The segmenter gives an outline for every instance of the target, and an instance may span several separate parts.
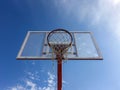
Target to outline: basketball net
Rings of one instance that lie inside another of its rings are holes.
[[[51,56],[52,55],[51,57],[53,61],[56,60],[57,60],[57,61],[58,62],[63,63],[67,61],[69,59],[67,58],[69,53],[68,54],[68,49],[70,53],[70,51],[73,39],[71,33],[66,30],[62,29],[57,29],[52,31],[48,34],[47,39],[47,41],[49,46],[51,50],[49,51],[53,51],[52,52]],[[54,61],[53,63],[53,68],[54,66]],[[58,60],[62,60],[60,61],[58,61]]]
[[[69,44],[66,43],[60,44],[49,43],[51,44],[52,54],[52,60],[56,60],[54,59],[58,60],[57,57],[61,58],[59,59],[62,60],[62,64],[63,63],[65,62],[69,59],[67,58],[69,53],[68,52],[68,48],[70,52],[71,45],[70,47]]]

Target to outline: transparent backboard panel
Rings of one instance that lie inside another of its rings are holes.
[[[34,60],[49,60],[53,59],[53,56],[55,59],[55,56],[52,51],[50,47],[48,46],[47,41],[47,36],[49,32],[47,31],[28,31],[28,32],[22,45],[17,57],[17,59]],[[76,31],[78,32],[71,31],[70,33],[72,34],[73,40],[72,45],[69,49],[66,55],[64,56],[69,60],[102,60],[102,57],[98,47],[93,36],[91,32],[80,32]]]

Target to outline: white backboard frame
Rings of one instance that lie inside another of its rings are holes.
[[[51,57],[47,57],[43,55],[41,56],[22,56],[22,53],[24,49],[29,37],[31,34],[32,33],[42,33],[46,34],[44,39],[44,43],[40,45],[42,45],[41,48],[42,46],[44,50],[45,46],[47,47],[46,50],[47,51],[48,50],[49,52],[49,45],[48,47],[46,39],[47,35],[50,31],[28,31],[26,36],[21,47],[16,59],[19,60],[50,60],[53,58]],[[88,32],[76,31],[70,31],[70,33],[73,33],[73,37],[75,38],[74,34],[75,36],[75,32],[77,34],[78,33],[85,34],[89,34],[95,48],[98,56],[94,57],[95,56],[91,57],[92,56],[88,57],[80,57],[78,56],[77,58],[78,50],[76,46],[76,38],[74,41],[76,51],[75,54],[76,52],[76,57],[69,57],[66,59],[71,60],[103,60],[103,58],[99,48],[94,37],[93,36],[92,32]],[[46,52],[45,53],[43,49],[42,51],[42,54],[45,54]]]

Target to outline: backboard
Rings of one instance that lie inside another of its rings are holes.
[[[51,60],[52,58],[52,53],[51,49],[48,44],[47,41],[47,35],[48,35],[50,31],[28,31],[28,32],[22,45],[17,57],[18,60]],[[73,40],[72,45],[68,51],[67,59],[70,60],[101,60],[103,59],[99,49],[94,38],[92,33],[90,32],[73,31],[70,31],[71,35],[72,33]]]

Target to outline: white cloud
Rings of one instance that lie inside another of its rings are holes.
[[[67,84],[69,83],[63,80],[62,81],[63,84]]]
[[[27,76],[27,78],[31,80],[35,80],[40,81],[40,77],[39,72],[35,71],[33,72],[35,73],[29,72],[25,72]]]
[[[100,27],[102,23],[103,24],[105,25],[107,30],[113,33],[119,38],[120,38],[120,0],[96,0],[92,1],[88,0],[54,0],[55,7],[57,7],[57,8],[60,13],[64,13],[64,14],[68,15],[72,14],[79,22],[88,21],[88,24],[91,26],[96,26]]]
[[[55,75],[54,75],[49,72],[48,71],[48,75],[47,86],[42,86],[44,87],[40,86],[40,82],[39,84],[37,83],[35,83],[35,79],[33,80],[26,78],[25,78],[23,83],[19,84],[16,85],[7,89],[8,90],[56,90],[55,87],[56,89],[55,84],[56,86],[55,79]],[[30,72],[29,71],[27,75],[29,76],[27,77],[31,77],[32,74],[32,77],[36,78],[34,74]]]
[[[99,1],[99,8],[100,12],[99,16],[100,14],[100,19],[103,21],[101,22],[100,21],[99,19],[98,23],[104,23],[105,24],[106,24],[107,29],[111,32],[115,34],[119,39],[120,37],[120,11],[119,13],[120,9],[120,0],[108,0],[104,1],[103,0]]]
[[[26,90],[26,88],[24,88],[24,87],[20,85],[17,85],[13,87],[6,90]]]
[[[51,90],[54,90],[54,87],[52,86],[55,86],[55,80],[54,82],[55,76],[56,75],[54,75],[49,72],[48,73],[49,76],[48,81],[48,85],[50,89],[51,87]]]
[[[26,81],[26,86],[31,88],[29,89],[31,90],[37,90],[36,84],[31,81]]]
[[[43,82],[48,84],[45,86],[41,85],[41,81],[36,80],[37,79],[31,79],[28,77],[32,77],[31,76],[35,78],[36,78],[36,73],[28,72],[26,73],[28,78],[25,78],[22,80],[22,83],[20,83],[14,86],[7,89],[8,90],[56,90],[56,83],[55,79],[56,79],[55,75],[51,74],[53,73],[48,72],[48,76],[46,81],[44,81],[46,82],[42,81]],[[68,85],[68,82],[67,82],[63,80],[62,79],[63,87],[66,85]],[[37,81],[39,82],[37,83],[36,81]]]
[[[70,17],[69,16],[69,15],[75,18],[74,19],[74,20],[78,20],[76,21],[83,23],[81,22],[88,21],[88,26],[96,26],[100,27],[101,24],[105,24],[107,30],[113,33],[119,38],[120,38],[120,0],[91,0],[93,1],[89,0],[49,0],[51,1],[45,0],[39,0],[35,1],[31,0],[27,0],[26,2],[31,11],[31,14],[38,15],[39,10],[41,3],[45,6],[47,7],[46,3],[50,3],[54,8],[55,6],[56,11],[58,11],[58,13],[62,16]],[[16,6],[20,6],[22,8],[20,5],[19,1],[14,0],[16,5]],[[33,18],[36,20],[38,20],[37,16]],[[32,64],[34,65],[35,63],[33,62]],[[35,11],[34,8],[34,7],[36,7]],[[48,9],[49,11],[49,8]]]
[[[115,6],[119,4],[120,4],[120,0],[111,0],[113,1],[113,5],[115,5]]]

